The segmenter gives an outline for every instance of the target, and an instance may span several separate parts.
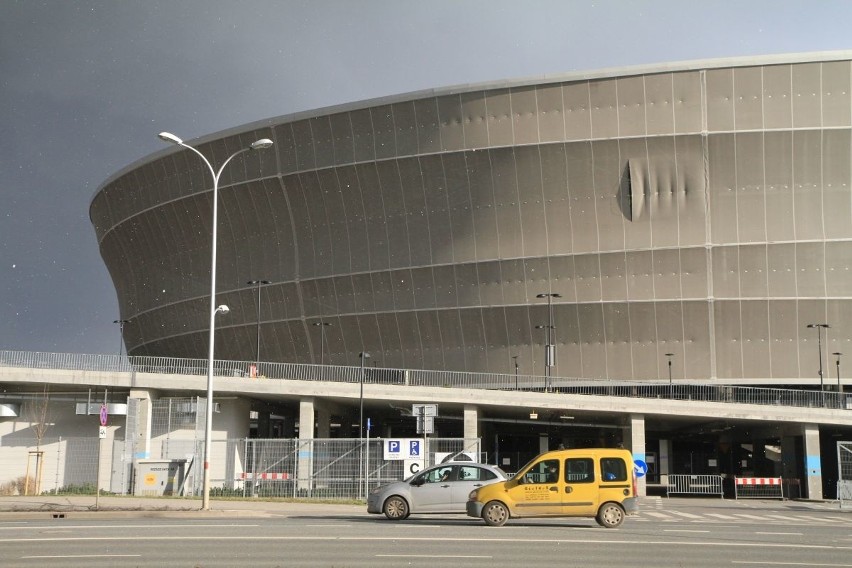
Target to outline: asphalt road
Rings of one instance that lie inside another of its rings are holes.
[[[629,518],[620,529],[607,530],[586,519],[512,520],[504,527],[487,527],[481,521],[461,516],[422,516],[395,523],[381,517],[336,509],[290,514],[222,515],[208,518],[172,516],[161,517],[97,517],[53,519],[6,519],[0,514],[0,562],[5,567],[185,566],[202,568],[232,566],[332,567],[421,566],[546,566],[576,567],[630,565],[669,567],[852,567],[852,513],[835,507],[815,508],[740,506],[684,503],[676,505],[664,500],[646,503],[639,517]]]

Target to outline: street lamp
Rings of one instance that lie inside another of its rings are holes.
[[[665,355],[668,359],[667,363],[668,367],[669,389],[669,395],[671,399],[673,396],[672,369],[672,357],[674,357],[674,353],[666,353]]]
[[[264,149],[272,146],[273,142],[269,139],[260,139],[254,142],[248,147],[240,149],[229,156],[216,171],[207,158],[197,149],[185,143],[178,137],[168,132],[162,132],[157,136],[164,141],[190,150],[199,156],[208,168],[213,178],[212,242],[209,327],[209,341],[206,404],[206,419],[204,449],[202,510],[210,510],[210,461],[212,444],[213,380],[215,316],[220,312],[224,314],[228,312],[227,306],[216,306],[216,267],[217,245],[218,197],[219,179],[224,169],[233,158],[247,151]]]
[[[513,355],[512,358],[514,362],[515,382],[515,390],[518,390],[518,374],[519,372],[518,355]]]
[[[820,390],[823,391],[823,383],[824,385],[823,376],[822,356],[821,351],[821,338],[823,329],[829,329],[831,325],[824,323],[818,323],[814,324],[807,324],[807,328],[811,329],[816,328],[818,333],[818,344],[819,366]]]
[[[324,365],[324,345],[325,341],[324,337],[325,333],[325,328],[332,325],[332,324],[328,322],[319,322],[315,322],[311,324],[316,327],[320,327],[321,337],[321,365]]]
[[[370,354],[366,352],[359,353],[360,363],[360,385],[359,408],[360,408],[359,415],[359,438],[363,438],[363,391],[365,371],[365,360],[370,358]]]
[[[842,393],[842,389],[840,377],[840,358],[842,354],[841,352],[834,352],[831,354],[837,357],[836,361],[837,383],[837,387],[838,393]]]
[[[271,282],[267,280],[252,280],[245,282],[249,285],[257,286],[256,294],[257,296],[257,303],[256,316],[257,320],[256,333],[256,354],[255,363],[256,367],[255,371],[259,376],[260,348],[260,320],[261,298],[261,286],[270,284]]]
[[[112,322],[119,325],[120,344],[119,353],[119,359],[123,353],[123,346],[124,342],[123,337],[123,329],[125,324],[129,323],[130,319],[117,319]]]
[[[545,391],[550,392],[552,384],[550,380],[552,367],[555,366],[556,354],[555,346],[554,342],[555,338],[555,327],[553,321],[553,311],[552,300],[555,298],[562,298],[560,293],[540,293],[535,296],[540,299],[547,298],[548,302],[548,313],[549,317],[547,326],[536,326],[537,329],[546,328],[545,363]]]

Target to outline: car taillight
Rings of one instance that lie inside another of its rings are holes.
[[[633,471],[632,480],[632,496],[635,497],[637,496],[637,478],[635,470]]]

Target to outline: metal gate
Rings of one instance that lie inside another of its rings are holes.
[[[852,441],[837,441],[838,470],[837,497],[841,508],[845,508],[852,505]]]

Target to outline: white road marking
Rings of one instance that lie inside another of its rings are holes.
[[[702,516],[685,512],[675,511],[670,512],[675,515],[681,516],[687,518],[695,519],[699,519],[703,518]]]
[[[708,533],[711,531],[707,530],[701,530],[679,529],[664,529],[663,532],[689,533]]]
[[[24,556],[20,559],[69,559],[92,558],[120,558],[141,557],[141,554],[112,554],[108,555],[104,554],[105,555],[57,555],[51,556],[47,555],[35,556]]]
[[[810,562],[805,563],[787,562],[782,562],[774,561],[770,562],[766,561],[739,561],[733,560],[731,564],[758,565],[785,566],[796,566],[819,567],[847,568],[852,567],[852,564],[836,564],[820,563],[818,564]]]
[[[790,535],[803,536],[803,533],[797,532],[756,532],[753,534],[762,535]]]
[[[376,554],[375,557],[396,558],[419,558],[442,559],[492,559],[494,556],[474,555],[430,555],[426,554],[422,555],[406,554]]]
[[[108,524],[93,526],[95,525],[36,525],[30,524],[24,527],[20,526],[8,527],[4,526],[0,526],[0,530],[20,530],[25,527],[28,530],[67,530],[71,529],[78,530],[87,530],[117,529],[162,528],[217,528],[240,527],[258,527],[258,524],[208,524],[135,524],[122,525]]]

